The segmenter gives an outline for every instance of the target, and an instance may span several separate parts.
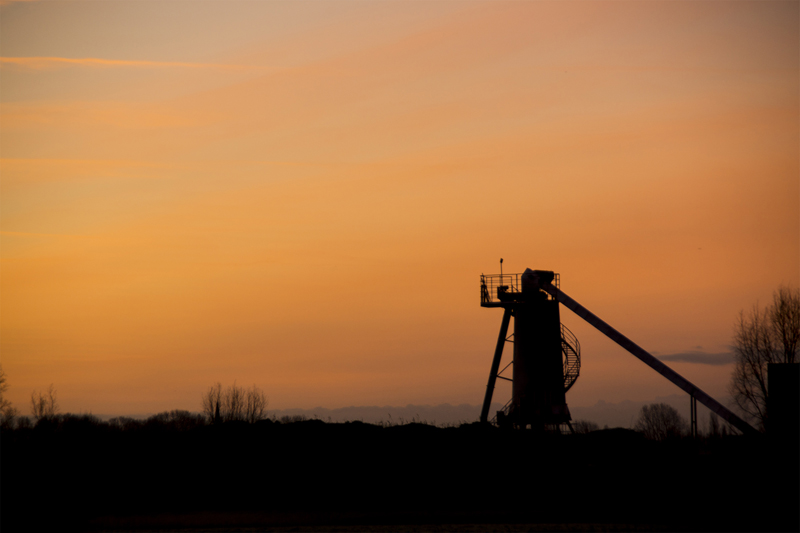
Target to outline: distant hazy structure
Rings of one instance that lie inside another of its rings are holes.
[[[580,364],[580,350],[576,339],[560,323],[558,304],[562,304],[680,388],[689,395],[692,415],[691,425],[692,435],[696,435],[697,421],[696,401],[701,403],[744,433],[757,433],[755,429],[707,394],[613,328],[560,290],[558,275],[551,271],[526,269],[523,274],[503,275],[501,258],[501,275],[481,276],[481,306],[486,307],[501,307],[505,309],[481,416],[482,423],[488,421],[489,406],[497,377],[505,379],[498,370],[505,342],[512,339],[506,336],[511,316],[515,316],[512,400],[497,416],[497,424],[507,423],[517,428],[552,429],[560,430],[562,424],[569,424],[570,416],[565,400],[565,393],[577,378]]]

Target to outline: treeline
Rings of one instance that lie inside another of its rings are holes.
[[[266,394],[255,385],[248,389],[234,384],[225,388],[218,382],[202,395],[202,415],[184,410],[165,411],[151,416],[143,420],[124,416],[112,418],[107,422],[108,426],[124,430],[137,429],[145,427],[167,427],[175,429],[190,429],[208,424],[219,424],[225,422],[242,422],[255,423],[266,418],[268,401]],[[8,387],[6,375],[0,366],[0,429],[7,431],[17,429],[23,430],[42,424],[48,426],[71,426],[104,425],[100,419],[90,414],[60,414],[56,388],[51,384],[45,392],[32,391],[30,400],[31,417],[21,415],[3,395]]]
[[[111,418],[105,421],[91,414],[60,413],[37,417],[16,416],[5,420],[0,432],[6,434],[38,428],[54,431],[76,432],[92,428],[126,432],[154,430],[183,432],[213,426],[254,425],[261,427],[276,424],[289,424],[302,422],[325,423],[322,419],[302,415],[268,416],[266,412],[254,417],[252,411],[243,410],[239,413],[222,406],[218,417],[214,408],[212,415],[180,410],[165,411],[143,418],[122,416]],[[653,404],[644,408],[641,416],[632,430],[647,440],[660,441],[671,441],[690,440],[699,445],[724,438],[733,438],[738,435],[726,425],[721,424],[715,415],[711,417],[709,427],[696,438],[691,438],[686,421],[665,404]],[[477,424],[471,423],[437,425],[417,418],[377,422],[373,424],[356,421],[350,423],[379,428],[406,426],[428,427],[439,429],[449,429]],[[574,435],[584,435],[596,432],[611,431],[607,427],[602,429],[594,422],[583,420],[572,421]],[[328,422],[332,425],[348,424],[348,422],[335,424]]]
[[[123,416],[111,418],[105,421],[91,414],[74,414],[70,413],[54,414],[38,418],[22,416],[17,416],[7,421],[0,431],[0,433],[7,435],[12,434],[16,431],[23,431],[37,429],[46,429],[50,431],[79,431],[83,429],[98,428],[123,431],[133,431],[154,429],[176,431],[188,431],[216,425],[255,424],[287,424],[310,420],[306,417],[297,415],[274,418],[264,417],[256,419],[236,418],[221,419],[210,418],[206,414],[195,413],[185,410],[171,410],[155,414],[145,418],[136,418]]]
[[[143,418],[120,416],[104,420],[91,414],[51,413],[37,417],[17,416],[6,421],[0,432],[8,435],[16,430],[23,431],[39,428],[51,431],[77,431],[101,428],[116,431],[128,432],[142,430],[190,431],[201,428],[217,426],[223,427],[252,425],[260,427],[305,422],[335,426],[353,426],[381,428],[408,426],[438,429],[453,429],[463,426],[479,425],[473,422],[438,425],[417,418],[382,421],[372,424],[359,421],[336,423],[302,415],[269,416],[265,411],[254,416],[253,411],[229,409],[223,397],[218,416],[216,407],[202,414],[185,410],[169,410]],[[642,416],[630,433],[637,433],[646,440],[663,441],[676,441],[690,439],[687,423],[672,409],[662,403],[644,407]],[[713,416],[709,429],[694,440],[698,443],[725,437],[735,437],[736,433],[719,423]],[[572,421],[575,436],[612,431],[607,427],[602,429],[594,422],[583,420]],[[500,429],[491,426],[492,431]]]

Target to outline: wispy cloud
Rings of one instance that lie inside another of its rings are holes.
[[[667,362],[680,362],[720,366],[730,364],[734,362],[734,355],[730,352],[714,353],[710,353],[698,351],[688,351],[679,353],[660,355],[656,357],[660,360]]]
[[[94,58],[35,57],[0,57],[0,66],[17,66],[37,70],[61,67],[72,65],[91,67],[124,67],[147,68],[188,68],[234,70],[254,70],[265,69],[266,67],[247,65],[237,65],[209,63],[175,62],[169,61],[125,60]]]

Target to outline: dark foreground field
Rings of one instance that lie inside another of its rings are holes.
[[[541,436],[528,432],[508,432],[475,424],[443,429],[417,424],[383,427],[360,423],[328,424],[318,421],[210,425],[187,428],[160,424],[126,429],[77,419],[2,433],[2,531],[129,530],[371,531],[603,531],[798,531],[798,450],[787,450],[764,439],[737,437],[655,443],[627,430],[605,430],[583,435]]]

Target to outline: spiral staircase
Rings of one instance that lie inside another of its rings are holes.
[[[564,387],[565,392],[569,391],[576,381],[579,375],[580,369],[580,345],[574,334],[561,323],[561,341],[563,361]]]
[[[565,394],[575,383],[580,374],[580,344],[575,335],[562,323],[561,326],[561,341],[563,365],[564,385],[564,390]],[[511,410],[512,400],[509,400],[498,413],[502,412],[507,416]],[[497,424],[497,414],[489,421],[493,424]],[[503,371],[513,365],[513,361],[503,369]],[[513,342],[509,336],[505,342]],[[501,372],[497,375],[502,379],[508,379],[500,376]]]

